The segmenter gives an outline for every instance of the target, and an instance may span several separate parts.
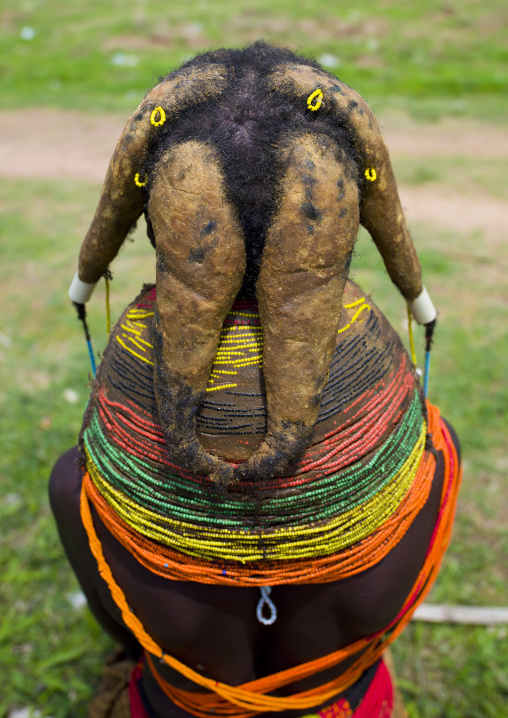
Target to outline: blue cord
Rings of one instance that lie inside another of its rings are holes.
[[[428,391],[430,368],[430,353],[432,345],[433,338],[433,334],[435,329],[436,323],[436,319],[433,320],[425,325],[425,353],[424,376],[424,395],[426,399],[428,395]]]
[[[96,367],[92,345],[88,327],[86,320],[86,312],[85,305],[81,303],[74,302],[77,312],[78,318],[82,323],[85,335],[87,345],[94,378],[96,377]]]
[[[426,399],[428,395],[429,376],[430,370],[430,349],[425,352],[424,378],[424,395]]]
[[[88,349],[90,359],[92,368],[92,372],[95,379],[96,376],[96,367],[91,340],[87,339],[86,341]]]

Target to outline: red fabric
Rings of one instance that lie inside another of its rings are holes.
[[[383,661],[381,661],[371,682],[361,702],[353,713],[349,702],[343,697],[331,705],[317,712],[316,717],[317,718],[389,718],[392,714],[394,697],[392,679]]]
[[[388,718],[392,715],[394,695],[392,679],[385,665],[384,661],[381,661],[374,677],[363,699],[353,714],[353,718]]]
[[[142,674],[142,663],[138,663],[132,673],[129,685],[129,695],[131,714],[131,718],[149,718],[142,702],[138,687],[138,682],[141,678]]]

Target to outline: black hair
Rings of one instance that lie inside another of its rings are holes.
[[[219,96],[209,100],[192,102],[192,84],[189,88],[189,101],[152,136],[147,148],[143,168],[147,177],[153,176],[161,156],[172,146],[191,140],[198,140],[212,146],[217,152],[225,180],[226,195],[236,210],[244,235],[246,250],[246,269],[239,298],[253,298],[266,234],[279,203],[279,185],[284,172],[281,150],[288,141],[302,134],[311,132],[326,137],[341,163],[348,166],[349,175],[355,177],[361,190],[361,161],[353,144],[347,116],[338,116],[325,106],[318,113],[307,109],[307,98],[285,88],[275,91],[266,82],[267,76],[283,65],[303,65],[322,70],[318,63],[285,49],[258,42],[244,49],[221,49],[199,55],[160,80],[173,78],[193,67],[220,64],[228,73],[227,87]],[[155,247],[155,239],[147,209],[151,185],[149,180],[145,190],[145,215],[147,219],[148,235]]]

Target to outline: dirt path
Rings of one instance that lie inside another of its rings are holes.
[[[120,134],[125,119],[117,115],[94,117],[71,111],[44,110],[0,112],[0,176],[15,178],[65,178],[102,184],[110,157]],[[486,163],[492,159],[508,158],[508,131],[471,122],[448,121],[433,125],[389,123],[384,123],[383,134],[393,157],[401,156],[425,158],[452,156],[471,157]],[[428,222],[447,229],[464,232],[481,229],[493,239],[502,237],[505,231],[507,203],[485,192],[475,193],[434,184],[400,187],[401,198],[410,224],[417,222]],[[37,113],[36,133],[27,131],[28,119]]]

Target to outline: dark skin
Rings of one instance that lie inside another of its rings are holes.
[[[333,583],[273,587],[271,596],[277,608],[278,618],[272,626],[264,626],[256,620],[256,607],[260,597],[259,589],[244,587],[237,588],[167,580],[152,574],[135,560],[106,529],[92,507],[95,528],[102,544],[105,557],[117,582],[122,588],[133,610],[149,633],[168,653],[207,677],[233,685],[237,685],[325,655],[362,637],[383,629],[397,615],[413,585],[424,561],[438,513],[444,477],[443,453],[438,452],[435,472],[428,500],[399,544],[377,565],[350,578]],[[142,648],[125,625],[104,581],[100,576],[80,519],[79,504],[81,473],[76,464],[78,449],[74,447],[60,457],[53,470],[49,484],[50,501],[64,549],[85,594],[91,610],[102,627],[137,660]],[[154,709],[160,716],[183,717],[189,715],[170,702],[145,665],[143,682],[146,693]],[[341,674],[350,661],[282,689],[279,694],[289,694],[317,686]],[[176,686],[195,691],[199,688],[155,659],[160,675]],[[457,449],[458,441],[453,429],[448,426]],[[287,715],[299,716],[297,712],[288,710]]]

